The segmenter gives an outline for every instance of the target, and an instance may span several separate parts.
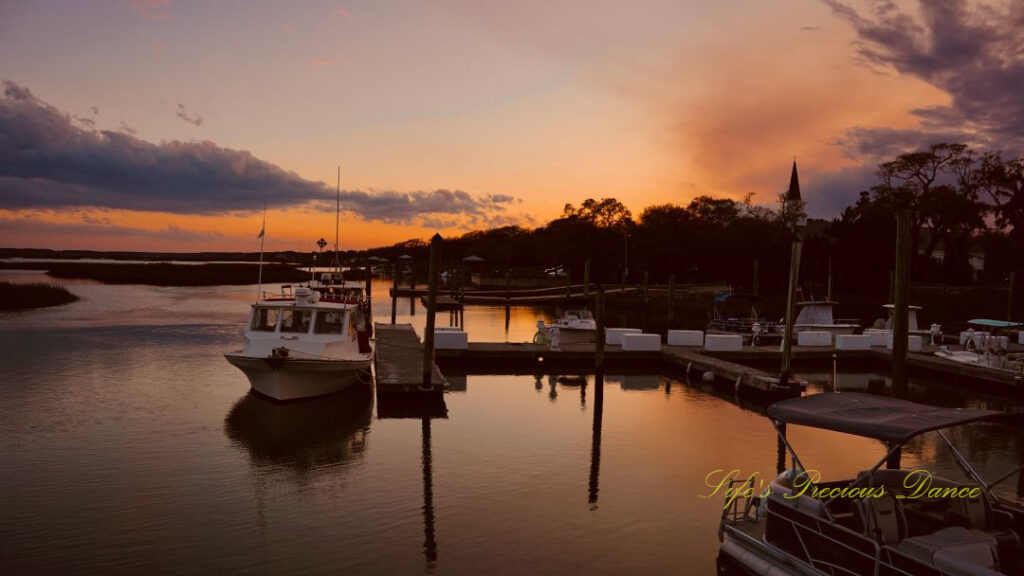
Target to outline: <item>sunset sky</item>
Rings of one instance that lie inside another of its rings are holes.
[[[774,204],[796,157],[811,216],[834,217],[873,181],[875,165],[905,150],[948,139],[1019,154],[1024,145],[1024,2],[751,0],[615,0],[224,2],[147,0],[0,2],[0,246],[134,250],[256,250],[264,199],[268,199],[267,249],[308,250],[321,235],[333,243],[336,170],[341,165],[341,248],[363,248],[498,225],[539,226],[587,198],[617,197],[638,216],[646,206],[669,202],[683,204],[700,194],[738,199],[753,191],[756,203]]]

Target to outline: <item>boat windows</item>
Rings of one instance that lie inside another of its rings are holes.
[[[274,332],[278,318],[278,310],[274,308],[262,308],[256,308],[253,317],[251,329],[255,331],[259,331]]]
[[[281,333],[306,333],[309,329],[311,321],[312,312],[307,310],[283,310],[281,316]]]
[[[314,331],[318,334],[343,334],[345,325],[344,311],[318,311]]]

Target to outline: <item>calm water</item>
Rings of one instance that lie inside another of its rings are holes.
[[[554,377],[469,375],[452,379],[462,390],[447,393],[448,419],[377,419],[371,398],[348,395],[280,407],[249,395],[247,380],[220,355],[239,346],[244,318],[256,287],[167,288],[69,284],[83,299],[66,307],[0,315],[2,438],[0,442],[0,571],[4,573],[209,573],[484,574],[488,573],[713,574],[720,498],[706,499],[705,476],[717,469],[775,474],[776,444],[771,426],[758,408],[742,408],[711,391],[660,376],[608,376],[599,420],[595,418],[594,378],[584,385]],[[835,479],[868,467],[883,454],[877,442],[791,426],[790,437],[805,462]],[[1016,432],[982,426],[954,434],[990,478],[1019,465],[1024,442]],[[473,340],[529,341],[544,310],[513,309],[507,332],[502,308],[469,308],[465,322]],[[965,394],[928,382],[916,382],[911,393],[917,400],[1018,410],[1014,402]],[[945,475],[954,465],[930,438],[907,449],[905,463]],[[816,392],[832,387],[831,369],[804,372]],[[843,368],[841,389],[864,387],[870,374]],[[401,301],[398,320],[422,324],[424,314]],[[390,301],[380,297],[374,306],[377,319],[390,318]],[[10,273],[2,279],[47,280],[36,273]],[[1016,478],[1003,491],[1016,496]]]

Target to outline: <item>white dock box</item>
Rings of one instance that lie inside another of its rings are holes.
[[[468,349],[468,336],[467,332],[448,329],[439,329],[434,331],[434,345],[435,349]]]
[[[702,346],[704,343],[704,332],[697,330],[669,330],[667,336],[667,344],[677,346]]]
[[[922,352],[923,338],[919,335],[908,335],[908,352]],[[887,336],[887,341],[886,345],[887,349],[892,350],[894,343],[894,335],[890,332]]]
[[[606,328],[606,344],[618,345],[622,345],[622,338],[624,334],[641,334],[642,330],[634,328]]]
[[[743,343],[743,336],[739,334],[733,335],[724,335],[714,334],[712,335],[706,335],[704,341],[704,349],[708,351],[741,351]]]
[[[841,334],[836,336],[835,344],[836,350],[870,350],[872,343],[871,335],[863,335]]]
[[[888,341],[888,336],[892,331],[881,329],[865,329],[863,335],[870,337],[871,346],[886,346]]]
[[[800,346],[815,347],[826,347],[831,346],[831,333],[827,331],[802,331],[797,334],[797,343]]]
[[[658,334],[626,333],[621,336],[623,350],[638,351],[660,351],[661,347],[661,336]]]

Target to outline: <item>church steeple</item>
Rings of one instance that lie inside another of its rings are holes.
[[[790,201],[794,200],[798,201],[802,200],[801,196],[797,168],[796,161],[794,158],[792,169],[791,178],[788,190],[786,194],[786,199]]]

